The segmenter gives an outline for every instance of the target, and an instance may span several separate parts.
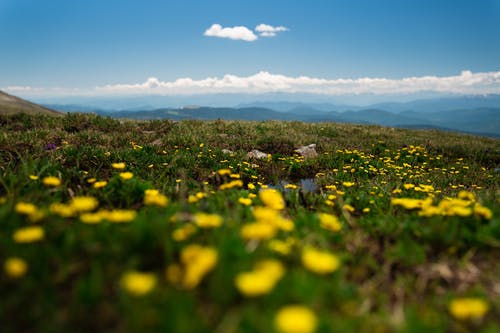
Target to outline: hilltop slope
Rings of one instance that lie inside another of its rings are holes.
[[[0,114],[8,114],[19,113],[34,114],[57,115],[61,115],[61,113],[39,105],[14,96],[8,94],[0,90]]]

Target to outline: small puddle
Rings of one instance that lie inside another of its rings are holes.
[[[291,184],[296,184],[298,185],[300,190],[305,193],[313,193],[318,191],[318,185],[314,182],[314,178],[305,178],[300,180],[298,183],[293,183],[287,180],[281,179],[278,185],[273,185],[269,184],[268,187],[271,188],[277,189],[284,192],[288,192],[292,190],[288,188],[286,188],[286,185]]]

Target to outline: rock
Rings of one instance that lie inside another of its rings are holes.
[[[234,154],[234,152],[228,149],[222,149],[222,153],[227,154]]]
[[[310,145],[299,147],[301,148],[296,149],[297,154],[298,153],[306,159],[311,158],[317,157],[318,155],[318,154],[315,148],[316,148],[316,144],[310,144]]]
[[[151,145],[156,146],[160,146],[162,145],[162,141],[161,139],[158,139],[154,140],[151,144]]]
[[[247,153],[247,157],[252,159],[263,159],[268,157],[268,154],[265,153],[255,149]]]

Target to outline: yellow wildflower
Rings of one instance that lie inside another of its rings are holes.
[[[253,240],[253,239],[257,240],[270,239],[275,235],[277,231],[275,226],[271,224],[263,223],[251,223],[245,225],[241,228],[240,233],[243,238],[247,240]]]
[[[347,182],[343,182],[342,185],[345,187],[351,187],[355,185],[355,184],[354,182],[350,182],[346,181]]]
[[[239,179],[238,180],[234,180],[228,183],[225,183],[219,186],[219,190],[223,190],[235,188],[239,188],[243,186],[243,181]]]
[[[134,176],[132,172],[123,172],[119,173],[120,178],[124,180],[128,180],[132,178],[134,177],[132,176]]]
[[[29,175],[29,178],[32,180],[37,180],[40,178],[38,176],[34,175]]]
[[[311,247],[306,247],[303,251],[301,259],[304,267],[313,272],[319,274],[328,274],[333,272],[339,268],[340,264],[340,259],[335,255],[329,252],[318,250]]]
[[[97,224],[101,222],[103,218],[104,218],[102,214],[98,212],[99,213],[85,213],[81,214],[79,218],[82,223],[91,224]]]
[[[60,203],[52,203],[49,208],[50,212],[64,218],[72,217],[73,216],[75,212],[72,206],[66,204]]]
[[[186,225],[173,231],[172,233],[172,237],[174,240],[179,242],[188,239],[196,230],[196,228],[191,224],[186,224]]]
[[[221,216],[216,214],[196,213],[194,216],[194,222],[198,227],[203,228],[216,228],[222,225],[222,218]]]
[[[318,216],[320,220],[320,226],[324,229],[336,232],[340,231],[342,229],[342,225],[337,217],[337,216],[331,214],[323,213],[319,213]]]
[[[246,296],[253,297],[263,295],[269,293],[274,287],[277,282],[281,279],[284,274],[284,267],[279,261],[272,259],[259,261],[255,266],[253,271],[238,274],[235,279],[235,284],[239,291]]]
[[[275,316],[274,320],[274,324],[278,332],[283,333],[311,333],[315,331],[317,326],[317,318],[315,314],[307,307],[299,305],[288,305],[280,309]]]
[[[485,300],[478,298],[458,298],[451,301],[449,305],[449,310],[452,315],[456,318],[461,320],[470,319],[479,319],[483,317],[487,313],[489,309],[489,305]]]
[[[252,200],[250,198],[246,198],[240,197],[238,200],[239,203],[246,206],[250,206],[252,204]]]
[[[490,219],[493,217],[492,211],[488,208],[478,203],[477,202],[474,206],[474,213],[475,215],[489,220]]]
[[[19,214],[25,215],[29,215],[28,216],[36,213],[38,209],[34,204],[22,202],[20,202],[15,205],[15,212]]]
[[[7,275],[12,278],[17,278],[22,277],[26,273],[28,269],[28,265],[27,264],[23,259],[16,257],[9,257],[4,263],[4,270]]]
[[[29,243],[38,241],[43,239],[45,235],[44,229],[42,227],[38,226],[28,226],[30,227],[26,227],[18,229],[14,232],[13,236],[13,240],[17,243]]]
[[[120,170],[124,169],[126,166],[127,165],[123,162],[118,162],[120,163],[113,163],[111,164],[112,168]]]
[[[73,210],[77,212],[85,212],[94,210],[98,205],[99,204],[98,200],[93,197],[89,196],[81,196],[79,197],[75,197],[70,201],[70,205]]]
[[[61,182],[62,181],[58,178],[53,176],[44,177],[42,181],[44,185],[50,187],[55,187],[60,186]]]
[[[291,250],[292,243],[276,239],[274,239],[269,242],[268,247],[269,249],[282,255],[286,255],[290,254]]]
[[[407,184],[403,184],[403,187],[408,190],[411,189],[415,188],[415,185],[410,183],[405,183]]]
[[[229,175],[231,174],[231,170],[229,169],[219,169],[217,172],[220,176]]]
[[[168,203],[168,199],[165,195],[161,194],[158,190],[149,189],[145,191],[144,204],[147,205],[152,205],[160,207],[166,207]]]
[[[462,190],[458,193],[457,198],[463,200],[470,201],[474,202],[476,200],[474,194],[470,192],[463,190]]]
[[[264,205],[272,209],[279,210],[281,210],[285,208],[285,202],[281,194],[281,193],[274,189],[266,189],[259,192],[259,196],[260,200],[264,203]]]
[[[95,181],[93,184],[93,188],[98,189],[106,186],[108,182],[106,181]]]
[[[419,209],[432,203],[432,198],[423,199],[403,198],[392,198],[391,200],[391,204],[395,206],[399,205],[406,209],[410,210],[415,209]]]
[[[355,210],[356,209],[352,206],[348,204],[344,204],[344,206],[342,208],[350,213],[353,213]]]
[[[135,271],[129,271],[124,274],[121,279],[121,285],[124,290],[128,293],[134,296],[142,296],[152,291],[152,289],[156,286],[157,282],[157,277],[152,273],[146,273]]]
[[[218,253],[213,247],[203,247],[196,244],[192,244],[183,249],[181,253],[181,260],[184,265],[185,270],[182,283],[185,288],[190,289],[195,288],[201,281],[203,277],[215,267],[218,259]]]
[[[136,218],[137,212],[133,210],[126,210],[116,209],[118,210],[106,211],[101,211],[100,214],[107,220],[114,223],[119,223],[130,222]]]

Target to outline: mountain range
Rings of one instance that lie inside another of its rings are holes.
[[[120,118],[139,119],[170,119],[174,120],[193,119],[212,120],[216,119],[237,120],[252,120],[257,121],[276,120],[316,122],[334,122],[368,124],[396,127],[436,129],[462,132],[496,137],[500,137],[500,95],[476,95],[472,96],[459,96],[422,99],[412,101],[379,103],[365,106],[361,106],[323,102],[267,101],[261,101],[242,103],[232,107],[187,106],[183,107],[145,108],[138,107],[122,110],[112,110],[83,105],[72,105],[50,104],[45,106],[61,111],[72,112],[76,111],[85,112],[92,112],[102,115]]]
[[[137,101],[146,102],[142,108],[138,103],[132,107],[125,101],[121,101],[127,109],[108,109],[106,104],[101,107],[94,105],[68,104],[47,104],[42,106],[5,93],[0,91],[0,114],[21,112],[59,115],[63,112],[90,112],[111,117],[147,120],[152,119],[166,119],[179,120],[190,119],[213,120],[217,119],[262,121],[269,120],[301,121],[310,122],[330,122],[372,124],[395,127],[437,129],[462,132],[500,138],[500,95],[468,96],[443,97],[401,102],[390,102],[361,106],[323,102],[269,101],[262,101],[242,103],[233,107],[212,107],[206,106],[164,107],[156,108],[146,105],[148,100],[142,98]],[[155,96],[156,103],[161,101],[161,96]]]

